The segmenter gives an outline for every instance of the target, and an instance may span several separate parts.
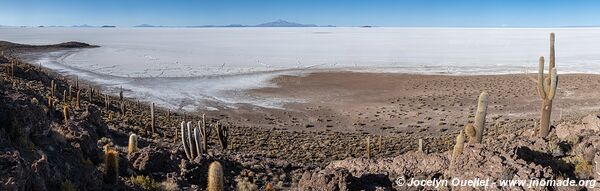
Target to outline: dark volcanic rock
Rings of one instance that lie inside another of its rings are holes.
[[[150,146],[143,148],[136,152],[131,156],[130,161],[133,161],[133,165],[134,169],[146,174],[155,173],[165,175],[170,172],[175,172],[177,169],[176,163],[172,162],[173,154],[167,149],[161,148],[154,146]]]

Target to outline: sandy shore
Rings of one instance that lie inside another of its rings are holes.
[[[489,92],[488,121],[494,121],[500,125],[512,120],[525,120],[530,122],[519,125],[532,126],[538,117],[541,104],[534,80],[536,74],[462,76],[365,73],[341,72],[325,72],[323,73],[314,73],[304,76],[281,76],[272,80],[278,87],[251,90],[251,95],[269,98],[290,98],[303,100],[303,103],[291,103],[285,105],[285,110],[247,107],[221,112],[242,125],[278,128],[296,131],[317,131],[362,132],[390,134],[410,134],[421,131],[423,135],[434,135],[441,132],[459,130],[467,123],[473,120],[478,96],[481,91]],[[560,83],[554,103],[553,119],[557,121],[565,117],[585,114],[599,109],[600,97],[596,96],[597,90],[600,86],[600,75],[582,74],[560,74]]]

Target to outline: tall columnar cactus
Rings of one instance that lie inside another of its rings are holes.
[[[221,145],[223,150],[227,149],[228,141],[228,135],[229,137],[228,130],[228,126],[218,124],[220,123],[218,121],[215,126],[220,144]]]
[[[221,164],[217,161],[213,162],[209,165],[208,179],[208,183],[207,190],[210,191],[223,191],[224,189],[224,177],[223,168]]]
[[[202,148],[204,151],[208,151],[207,144],[208,146],[208,139],[210,132],[207,128],[209,127],[206,124],[205,114],[202,115],[202,119],[201,123],[199,120],[198,124],[200,128],[200,133],[202,137]]]
[[[464,146],[464,137],[462,129],[459,134],[458,136],[457,134],[456,142],[453,150],[452,157],[452,164],[455,162],[457,157],[462,153]]]
[[[51,80],[50,90],[51,92],[51,96],[54,97],[55,97],[55,91],[56,87],[55,89],[55,84],[54,80]]]
[[[67,123],[70,117],[69,114],[69,109],[68,105],[64,104],[66,105],[63,105],[63,114],[65,123]]]
[[[121,115],[123,115],[124,116],[126,112],[125,102],[123,101],[120,102],[120,107]]]
[[[107,183],[112,184],[116,184],[119,176],[118,174],[119,170],[118,161],[118,155],[117,151],[110,149],[106,149],[105,152],[105,157],[104,161],[105,165],[105,174],[104,181]]]
[[[485,91],[480,94],[478,101],[478,105],[476,114],[474,127],[476,132],[476,143],[480,143],[482,142],[483,134],[485,127],[485,121],[488,103],[488,95]]]
[[[191,122],[187,122],[187,126],[184,120],[181,124],[181,132],[182,142],[186,156],[189,160],[193,160],[198,157],[201,156],[202,152],[202,147],[200,139],[200,129],[197,127],[193,128],[191,124],[193,124]]]
[[[194,159],[197,155],[198,157],[198,153],[196,149],[197,148],[195,142],[196,144],[195,135],[195,131],[191,124],[192,124],[191,122],[187,122],[187,128],[188,140],[190,148],[190,152],[192,156],[192,159]]]
[[[190,149],[195,150],[196,156],[201,156],[199,155],[203,154],[202,147],[203,149],[202,145],[200,131],[201,133],[200,127],[195,127],[193,131],[194,135],[193,146],[195,146]]]
[[[76,108],[79,109],[80,109],[80,103],[81,105],[80,98],[81,90],[77,90],[76,99]]]
[[[370,141],[369,137],[367,137],[366,142],[366,147],[365,147],[366,149],[367,159],[370,159],[371,157]]]
[[[555,68],[555,53],[554,44],[555,38],[554,33],[550,33],[550,56],[548,72],[549,72],[548,76],[544,77],[544,58],[543,56],[539,58],[539,66],[537,86],[538,92],[542,100],[542,106],[540,122],[539,130],[538,135],[541,137],[545,137],[549,134],[550,130],[550,122],[552,106],[552,103],[555,96],[558,82],[558,77],[557,72]]]
[[[90,86],[87,91],[88,98],[90,103],[92,102],[93,95],[94,89],[93,91],[93,87]]]
[[[418,151],[420,152],[424,152],[423,144],[423,140],[422,139],[418,139]]]
[[[64,90],[63,93],[63,102],[66,102],[64,103],[68,102],[68,99],[67,90]]]
[[[52,96],[48,96],[47,100],[48,98],[48,106],[51,110],[53,107],[53,103],[54,105],[53,101],[53,97]]]
[[[78,91],[79,89],[79,85],[78,76],[76,76],[75,85],[75,87]]]
[[[382,135],[380,135],[378,141],[378,151],[379,153],[383,153],[383,140]]]
[[[192,160],[192,156],[190,152],[190,148],[188,139],[187,128],[185,126],[185,121],[182,121],[181,124],[181,134],[182,142],[186,156],[188,159]]]
[[[72,100],[72,85],[69,85],[68,88],[68,100]]]
[[[105,96],[105,108],[108,110],[110,110],[110,98],[107,93]]]
[[[129,136],[128,149],[128,155],[130,155],[134,152],[138,150],[137,141],[137,136],[136,134],[132,134]]]
[[[10,73],[11,77],[14,77],[14,68],[15,64],[14,61],[11,61],[10,71],[11,69]]]
[[[123,89],[121,85],[119,93],[119,98],[121,102],[122,102],[124,98],[123,95]]]
[[[154,110],[154,106],[155,106],[153,102],[151,105],[151,130],[153,134],[155,131],[155,123],[156,123],[155,119]]]

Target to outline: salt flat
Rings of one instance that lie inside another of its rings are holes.
[[[548,53],[548,33],[556,32],[557,66],[559,73],[600,73],[600,69],[596,65],[600,60],[600,43],[599,28],[543,28],[539,29],[453,28],[339,28],[0,28],[0,40],[31,44],[49,44],[67,41],[79,41],[102,46],[98,48],[66,52],[36,57],[36,62],[66,74],[77,75],[84,79],[98,84],[111,91],[122,85],[130,96],[157,103],[162,106],[192,110],[199,108],[231,106],[242,102],[267,107],[276,107],[289,100],[278,100],[249,96],[245,90],[271,86],[269,80],[281,74],[299,75],[315,71],[353,71],[463,75],[521,73],[536,70],[538,57]]]

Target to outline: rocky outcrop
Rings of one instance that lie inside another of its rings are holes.
[[[177,166],[170,161],[176,160],[176,156],[168,150],[164,148],[160,148],[156,146],[149,146],[141,149],[133,154],[129,160],[133,162],[134,169],[145,174],[149,174],[153,173],[159,175],[165,175],[170,172],[174,172],[177,171]]]
[[[535,163],[534,158],[538,152],[516,146],[511,150],[507,151],[490,149],[484,145],[477,144],[465,147],[463,153],[450,165],[449,153],[441,153],[425,154],[421,152],[411,152],[392,158],[377,160],[358,159],[354,158],[331,162],[325,169],[306,172],[302,177],[297,186],[297,190],[412,190],[433,189],[470,190],[474,189],[511,190],[517,189],[528,190],[542,190],[546,188],[504,187],[500,186],[500,182],[504,180],[518,180],[553,179],[556,175],[550,163]],[[449,181],[447,185],[425,186],[409,186],[396,184],[397,179],[406,183],[412,179],[417,180],[445,180]],[[487,180],[489,183],[470,186],[455,186],[450,182],[454,179],[463,180]]]

